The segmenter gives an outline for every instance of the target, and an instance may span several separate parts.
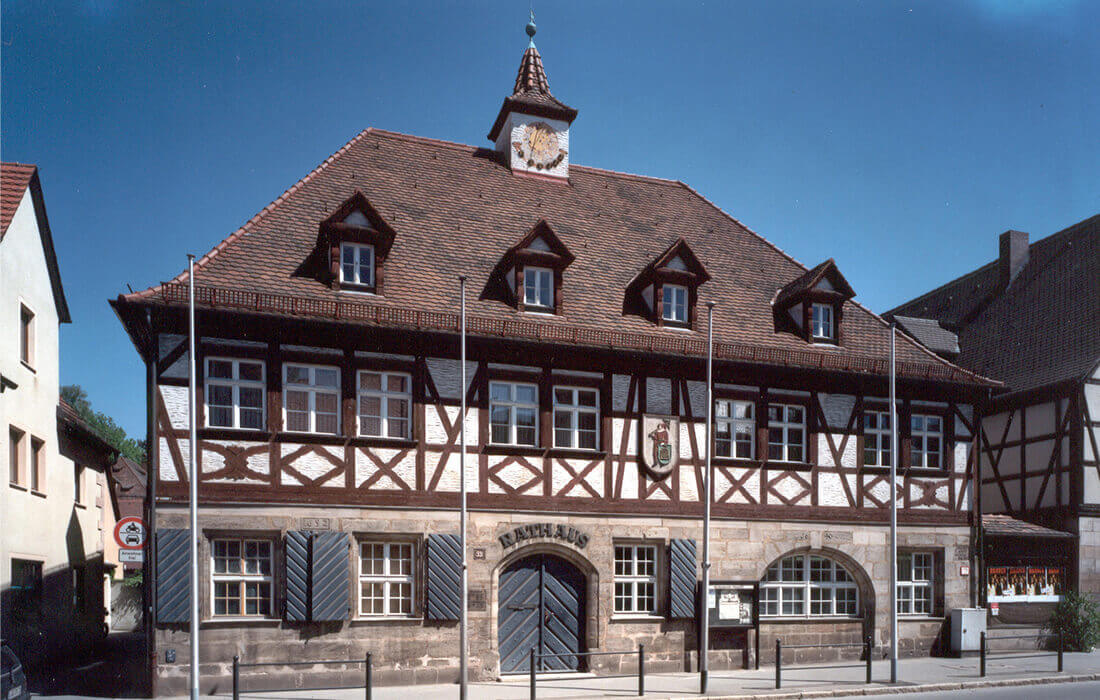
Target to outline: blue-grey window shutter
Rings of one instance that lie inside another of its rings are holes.
[[[684,539],[672,539],[669,548],[669,565],[670,571],[669,582],[670,599],[669,618],[695,618],[697,613],[696,608],[696,544],[694,540]]]
[[[458,620],[460,615],[462,560],[459,537],[455,535],[434,534],[427,538],[427,593],[426,618],[436,620]]]
[[[288,531],[286,535],[285,548],[285,576],[286,584],[285,607],[285,620],[295,622],[303,622],[309,620],[310,550],[310,532]]]
[[[340,532],[313,532],[312,536],[310,576],[310,618],[315,621],[349,620],[349,599],[350,583],[348,557],[348,534]]]
[[[188,622],[190,618],[190,531],[185,529],[163,529],[157,531],[156,548],[156,618],[158,623],[177,623]]]

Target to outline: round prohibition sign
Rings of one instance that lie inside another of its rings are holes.
[[[114,537],[120,548],[134,550],[139,550],[144,547],[146,536],[146,526],[144,522],[140,517],[133,516],[129,516],[119,520],[114,531]]]

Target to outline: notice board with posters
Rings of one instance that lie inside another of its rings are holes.
[[[759,581],[744,581],[730,580],[728,581],[712,581],[706,596],[706,607],[710,628],[754,628],[758,626]]]
[[[986,600],[991,603],[1022,603],[1057,602],[1061,600],[1065,579],[1065,566],[1042,566],[1030,564],[1013,566],[987,566],[986,571]]]

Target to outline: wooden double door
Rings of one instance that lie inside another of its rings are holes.
[[[576,653],[583,651],[585,615],[585,578],[577,568],[562,558],[546,554],[537,554],[516,561],[502,572],[499,580],[498,638],[502,673],[521,673],[530,671],[530,652],[533,647],[540,654],[555,654],[540,659],[538,671],[565,671],[580,670],[583,661]]]

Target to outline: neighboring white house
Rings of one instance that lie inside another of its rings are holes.
[[[31,673],[53,667],[58,660],[82,651],[102,633],[104,622],[104,541],[113,534],[105,531],[114,520],[113,503],[108,489],[109,469],[116,453],[68,405],[59,401],[59,325],[70,321],[36,166],[3,162],[0,166],[0,464],[10,483],[0,493],[0,597],[2,636],[14,647]]]

